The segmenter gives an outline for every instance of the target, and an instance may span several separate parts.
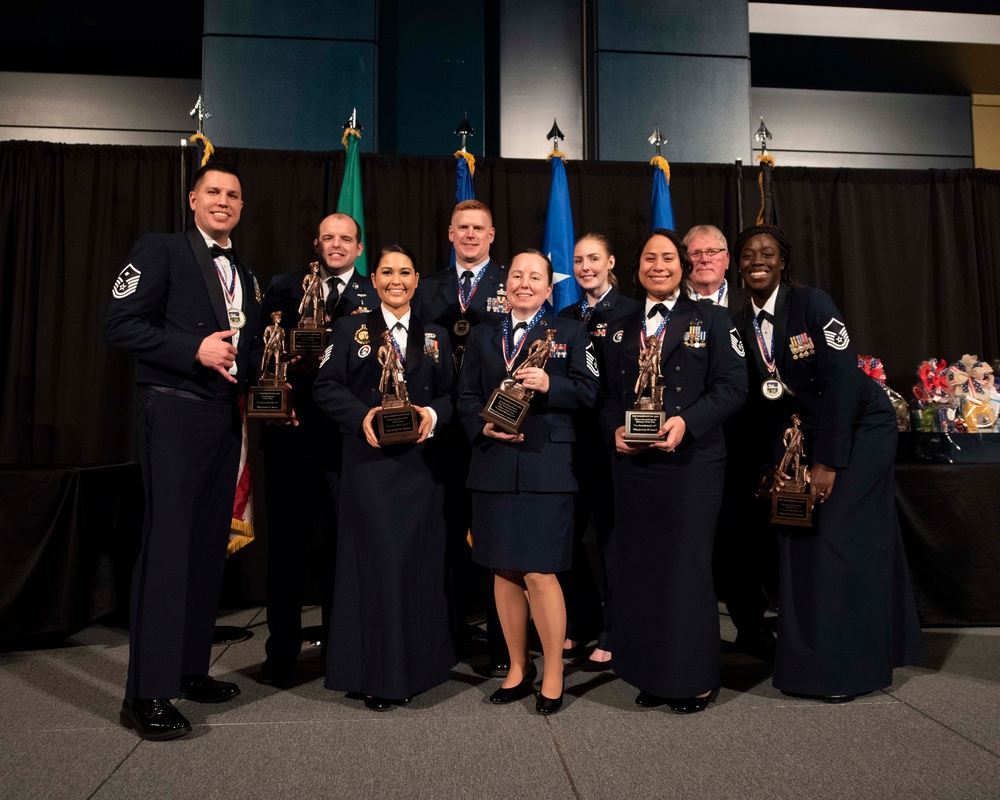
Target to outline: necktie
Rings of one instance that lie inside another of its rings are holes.
[[[512,335],[512,343],[516,345],[527,329],[527,322],[522,321],[517,323],[514,327]]]
[[[651,319],[658,314],[662,317],[666,317],[667,311],[666,306],[662,303],[656,303],[650,310],[647,315],[647,319]]]
[[[467,270],[462,273],[461,279],[462,289],[462,295],[465,302],[469,303],[472,282],[473,274],[470,270]]]
[[[339,299],[341,291],[341,282],[339,278],[335,277],[329,277],[327,281],[328,288],[327,307],[333,307]]]

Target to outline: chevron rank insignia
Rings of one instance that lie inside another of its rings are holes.
[[[743,359],[745,356],[745,350],[742,341],[736,328],[732,327],[729,332],[732,349]]]
[[[137,289],[141,275],[141,271],[132,264],[130,262],[120,273],[115,280],[113,287],[113,298],[118,299],[124,298],[134,293]]]
[[[823,327],[823,331],[826,343],[831,349],[842,351],[846,349],[850,343],[849,335],[843,322],[833,316],[828,323]]]
[[[592,342],[588,342],[585,352],[586,356],[586,363],[587,367],[595,377],[599,377],[599,370],[594,346]]]

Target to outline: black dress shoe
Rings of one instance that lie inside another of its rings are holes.
[[[562,708],[564,693],[564,683],[563,688],[558,697],[554,699],[547,697],[539,691],[536,702],[536,712],[545,715],[549,715],[557,713]]]
[[[241,694],[238,684],[216,680],[206,675],[198,676],[182,676],[181,681],[180,698],[200,703],[222,703],[230,700]]]
[[[503,651],[498,653],[492,653],[490,657],[489,669],[491,677],[506,677],[510,668],[510,657],[508,651]]]
[[[172,704],[169,699],[133,699],[122,703],[120,714],[120,723],[126,728],[135,730],[142,739],[156,741],[168,740],[181,737],[192,731],[190,723]]]
[[[391,700],[383,698],[366,696],[364,700],[364,705],[370,710],[380,712],[390,710],[393,704]]]
[[[645,691],[641,691],[635,700],[635,704],[645,708],[653,708],[661,706],[667,703],[667,699]]]
[[[675,713],[682,714],[696,713],[705,710],[710,702],[714,702],[718,696],[721,686],[716,686],[706,697],[695,697],[676,699],[667,699],[667,702]]]
[[[289,685],[292,681],[294,669],[290,667],[282,667],[277,665],[268,658],[262,664],[257,677],[257,681],[262,684],[271,686],[282,687]]]
[[[775,659],[776,643],[775,636],[769,631],[757,630],[752,632],[738,633],[735,642],[736,649],[744,653],[767,663],[773,664]]]
[[[850,702],[856,699],[856,695],[845,694],[843,695],[828,695],[823,697],[823,702],[830,704],[841,704]]]
[[[526,672],[521,682],[513,687],[507,688],[499,688],[490,696],[489,701],[495,704],[508,704],[519,700],[532,694],[534,690],[533,685],[537,677],[537,670],[533,662]]]

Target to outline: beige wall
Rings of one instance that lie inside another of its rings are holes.
[[[974,165],[977,168],[1000,170],[1000,95],[972,94],[972,103],[973,135],[974,141]]]

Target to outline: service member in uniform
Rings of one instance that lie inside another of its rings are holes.
[[[322,615],[324,636],[328,629],[336,546],[338,485],[341,460],[341,438],[336,426],[325,419],[313,400],[313,384],[318,366],[297,362],[288,372],[298,426],[265,425],[261,431],[268,527],[267,620],[269,635],[265,646],[266,656],[257,680],[282,687],[291,683],[303,640],[301,616],[310,564],[317,548],[321,554]],[[325,217],[319,224],[313,246],[317,254],[327,328],[339,317],[367,311],[375,297],[369,280],[358,275],[354,264],[363,251],[359,224],[347,214],[337,213]],[[263,308],[265,316],[280,310],[285,333],[298,326],[305,281],[311,273],[309,267],[274,276],[265,294]],[[317,526],[322,533],[322,545],[315,549],[312,533]]]
[[[381,712],[447,680],[455,660],[445,588],[444,464],[449,455],[433,432],[452,417],[454,373],[447,335],[442,327],[423,323],[409,307],[418,278],[410,252],[395,244],[385,248],[371,278],[382,304],[373,312],[341,318],[334,326],[334,338],[314,388],[317,405],[343,431],[343,503],[349,510],[341,519],[326,679],[326,688],[363,694],[367,708]],[[404,377],[404,388],[420,419],[418,442],[380,445],[375,432],[374,416],[384,397],[379,380],[386,375],[377,353],[387,331],[390,337],[381,347],[395,349]]]
[[[455,253],[456,266],[423,276],[414,297],[413,308],[419,318],[445,327],[450,338],[456,370],[460,370],[470,330],[481,322],[500,318],[509,311],[505,285],[507,270],[491,258],[490,251],[495,234],[490,208],[478,200],[466,200],[455,205],[448,231]],[[448,528],[449,579],[456,644],[461,644],[466,630],[466,606],[481,593],[486,591],[487,635],[490,653],[490,673],[496,677],[506,674],[509,663],[488,583],[489,578],[471,562],[467,538],[471,517],[471,498],[465,486],[471,452],[469,442],[456,418],[452,424],[442,426],[440,434],[452,456],[447,485],[446,515]]]
[[[675,232],[659,228],[644,241],[635,261],[636,282],[645,291],[645,303],[638,313],[619,321],[604,343],[608,390],[601,413],[602,430],[617,452],[613,462],[615,497],[615,602],[614,663],[617,676],[641,689],[635,703],[648,708],[668,704],[677,714],[703,711],[719,687],[719,617],[712,573],[712,548],[723,489],[726,448],[721,424],[743,404],[746,394],[746,372],[742,344],[725,309],[691,301],[682,285],[692,266],[682,241]],[[625,411],[635,406],[640,354],[654,345],[653,336],[660,339],[659,383],[663,388],[663,406],[667,416],[659,432],[665,439],[645,445],[625,442]]]
[[[901,539],[894,494],[894,463],[898,427],[893,407],[882,389],[857,368],[857,355],[840,312],[825,292],[795,283],[790,271],[790,245],[784,232],[776,226],[755,226],[740,233],[734,251],[753,306],[743,333],[750,349],[750,398],[755,421],[773,432],[772,465],[779,462],[783,433],[790,425],[792,412],[800,415],[811,474],[810,492],[817,501],[813,528],[779,526],[779,564],[778,633],[773,685],[786,693],[843,702],[891,684],[893,667],[923,663],[924,649]]]
[[[546,715],[560,710],[563,697],[563,646],[567,621],[562,591],[555,573],[569,569],[572,559],[573,493],[580,489],[572,469],[573,411],[593,407],[599,392],[597,360],[583,324],[570,320],[557,320],[544,307],[552,292],[553,267],[548,257],[532,249],[513,258],[507,281],[511,310],[498,324],[484,323],[471,332],[459,381],[458,414],[474,447],[467,485],[473,493],[473,559],[493,571],[496,604],[511,660],[509,672],[501,687],[489,699],[494,703],[509,703],[531,694],[537,673],[526,646],[529,611],[542,644],[545,671],[535,710]],[[526,366],[516,377],[535,394],[518,434],[507,433],[479,417],[495,389],[544,344],[550,331],[553,335],[545,368]]]
[[[569,654],[588,642],[592,633],[597,633],[597,645],[589,657],[592,662],[605,664],[611,660],[611,629],[613,589],[610,582],[613,562],[613,495],[610,457],[601,437],[597,408],[575,412],[576,442],[574,448],[575,470],[581,487],[574,500],[574,546],[572,571],[559,575],[566,599],[567,613],[567,640],[564,647]],[[603,360],[603,346],[609,326],[614,326],[617,319],[638,310],[639,302],[620,294],[614,270],[615,258],[604,234],[590,233],[578,239],[574,249],[574,277],[584,291],[584,299],[559,311],[559,317],[582,321],[586,326],[600,366]],[[601,568],[602,590],[599,597],[583,543],[591,513],[594,517]]]
[[[723,596],[732,621],[737,630],[736,649],[773,663],[775,646],[774,637],[763,621],[769,601],[764,586],[772,582],[777,562],[776,545],[770,525],[762,524],[758,506],[762,501],[754,496],[761,470],[759,441],[761,430],[743,408],[724,423],[727,453],[724,497],[719,519],[714,556],[720,592]],[[686,284],[691,299],[727,307],[737,329],[742,331],[748,299],[738,283],[727,279],[730,257],[725,236],[714,225],[696,225],[683,237],[693,268]]]
[[[119,720],[145,739],[170,739],[187,734],[192,727],[169,698],[211,703],[228,701],[240,693],[237,684],[215,680],[207,675],[230,529],[242,438],[238,399],[251,382],[260,359],[260,291],[252,271],[235,256],[229,236],[239,221],[243,203],[240,179],[233,168],[215,161],[198,170],[189,198],[196,226],[183,233],[145,235],[132,247],[128,264],[117,277],[105,325],[107,343],[137,357],[139,451],[146,501],[140,553],[133,572],[128,680]]]

